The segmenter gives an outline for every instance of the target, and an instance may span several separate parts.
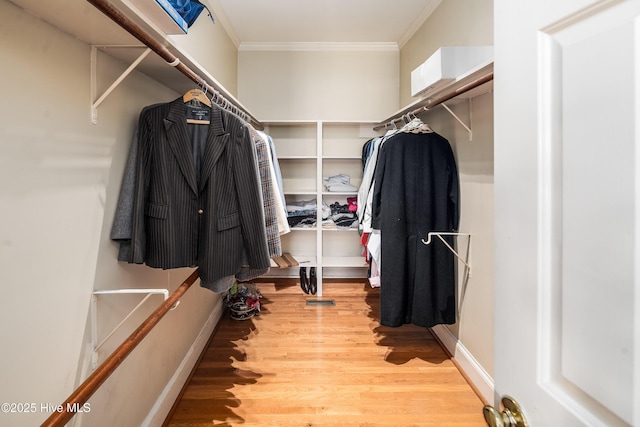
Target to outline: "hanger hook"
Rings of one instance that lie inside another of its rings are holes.
[[[206,96],[208,92],[208,86],[204,78],[201,77],[201,79],[202,83],[201,83],[203,90]]]

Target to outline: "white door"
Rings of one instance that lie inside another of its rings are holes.
[[[608,426],[640,426],[640,28],[640,0],[495,0],[495,219],[496,241],[495,330],[495,406],[505,394],[519,402],[531,427]]]

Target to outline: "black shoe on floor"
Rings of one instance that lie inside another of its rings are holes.
[[[309,291],[312,295],[316,295],[317,291],[317,282],[316,271],[315,267],[311,267],[310,270],[310,274],[308,287]]]
[[[306,267],[300,267],[299,275],[300,277],[300,284],[301,288],[305,294],[309,294],[310,291],[309,286],[309,279],[307,278],[306,271]]]

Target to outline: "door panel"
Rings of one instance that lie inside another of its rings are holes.
[[[638,133],[638,23],[640,1],[565,1],[517,2],[497,0],[495,4],[496,41],[496,248],[496,395],[510,394],[519,401],[532,425],[553,426],[593,425],[622,426],[638,424],[638,359],[637,295],[640,291],[637,265],[640,261]],[[508,21],[510,16],[522,16],[516,23]],[[522,337],[515,346],[513,336]]]

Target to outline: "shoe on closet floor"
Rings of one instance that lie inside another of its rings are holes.
[[[313,295],[316,295],[317,291],[317,282],[316,271],[315,267],[311,267],[310,270],[310,274],[308,288],[309,292]]]
[[[309,289],[309,280],[307,277],[306,267],[300,267],[299,275],[300,279],[300,284],[301,288],[305,294],[309,294],[310,290]]]

